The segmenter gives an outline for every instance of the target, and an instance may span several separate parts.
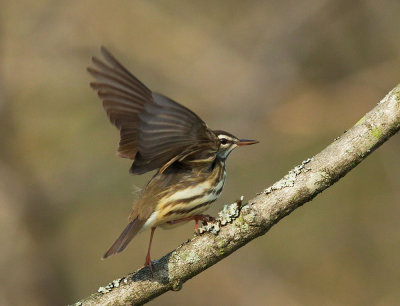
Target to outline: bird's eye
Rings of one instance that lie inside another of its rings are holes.
[[[228,142],[226,138],[221,138],[220,141],[221,144],[224,145],[228,143],[226,142]]]

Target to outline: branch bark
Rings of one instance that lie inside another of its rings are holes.
[[[180,290],[183,283],[229,255],[255,238],[264,234],[275,224],[280,220],[333,184],[355,167],[371,153],[392,136],[400,130],[400,83],[372,110],[363,117],[351,128],[322,151],[293,169],[282,179],[246,203],[241,206],[239,202],[225,207],[220,216],[219,223],[205,229],[216,233],[207,232],[188,241],[155,262],[153,267],[154,275],[150,275],[148,268],[144,268],[113,281],[105,287],[101,287],[98,292],[80,301],[76,305],[135,305],[145,303],[170,290]]]

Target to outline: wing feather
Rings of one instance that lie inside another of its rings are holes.
[[[139,174],[156,169],[164,170],[176,160],[183,162],[191,156],[191,152],[207,151],[207,155],[215,153],[218,147],[216,136],[196,114],[182,105],[162,95],[154,93],[125,68],[114,56],[102,46],[101,51],[105,62],[95,57],[91,58],[95,68],[90,67],[86,70],[97,80],[89,84],[96,91],[103,102],[103,106],[112,124],[120,130],[120,139],[118,151],[120,156],[134,160],[131,169],[132,173]]]

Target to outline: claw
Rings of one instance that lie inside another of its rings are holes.
[[[151,234],[150,239],[148,250],[145,260],[144,267],[148,266],[152,277],[153,275],[153,270],[152,263],[150,255],[151,245],[155,229],[155,227],[154,226],[151,230]]]
[[[201,221],[204,226],[207,225],[208,222],[212,222],[211,223],[215,222],[215,218],[209,215],[196,215],[195,217],[194,215],[195,225],[195,231],[197,235],[200,235],[199,230],[198,221]]]
[[[151,274],[153,277],[153,271],[152,262],[150,257],[150,253],[148,253],[145,260],[144,267],[148,266]]]
[[[195,222],[195,231],[198,236],[199,234],[199,227],[198,222],[201,221],[204,226],[205,224],[206,226],[207,222],[215,222],[215,218],[209,215],[195,215],[193,216],[187,217],[170,221],[166,222],[169,224],[175,224],[186,221],[190,220],[194,220]]]

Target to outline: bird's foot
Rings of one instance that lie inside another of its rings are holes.
[[[150,256],[150,254],[147,254],[143,268],[147,266],[148,266],[151,274],[152,277],[153,275],[153,271],[152,262]]]
[[[195,222],[195,231],[198,236],[199,234],[199,227],[198,222],[201,221],[203,225],[205,225],[209,222],[215,222],[215,218],[209,215],[193,215],[195,216],[191,216],[179,219],[169,221],[166,223],[171,225],[191,220],[194,220]]]
[[[196,219],[194,220],[202,221],[203,224],[205,224],[209,222],[215,222],[215,218],[213,216],[209,215],[197,215],[193,217]]]
[[[213,223],[214,221],[215,223],[215,218],[209,215],[197,215],[192,218],[195,220],[195,231],[197,235],[200,235],[199,230],[198,220],[199,221],[201,221],[203,225],[205,225],[209,222]]]

